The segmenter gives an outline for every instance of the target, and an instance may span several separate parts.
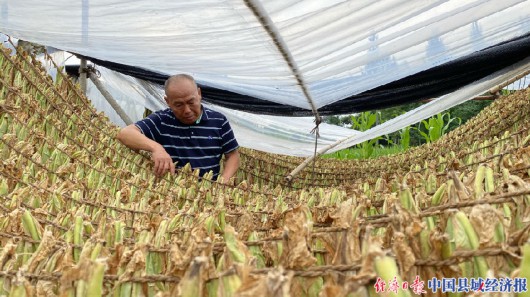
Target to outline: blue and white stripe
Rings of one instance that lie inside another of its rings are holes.
[[[184,124],[178,121],[170,109],[161,110],[154,113],[144,119],[139,121],[135,124],[145,136],[161,144],[172,158],[174,162],[178,162],[177,166],[181,167],[188,163],[195,169],[200,169],[201,176],[212,169],[215,179],[219,173],[220,167],[219,163],[223,154],[231,152],[239,147],[229,123],[225,116],[220,113],[207,108],[203,107],[203,113],[200,122],[189,125]]]

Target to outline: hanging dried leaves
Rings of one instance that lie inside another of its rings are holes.
[[[241,148],[242,162],[234,187],[199,178],[189,165],[173,176],[154,177],[151,171],[152,164],[147,154],[132,152],[115,140],[118,129],[92,107],[87,99],[60,73],[54,81],[41,75],[46,72],[31,55],[23,54],[10,57],[3,48],[0,57],[0,133],[0,194],[2,215],[0,219],[0,270],[5,277],[0,278],[0,295],[70,296],[74,295],[167,296],[367,296],[378,275],[410,282],[416,274],[422,279],[516,275],[526,273],[518,248],[529,239],[530,195],[515,195],[508,200],[486,203],[484,199],[529,190],[530,158],[530,118],[529,90],[517,92],[505,99],[498,99],[479,116],[435,143],[411,149],[398,155],[360,161],[316,160],[314,172],[306,169],[287,186],[282,178],[300,162],[298,158],[266,154]],[[502,250],[497,256],[475,256],[485,248]],[[468,203],[455,205],[457,209],[448,209],[447,203]]]

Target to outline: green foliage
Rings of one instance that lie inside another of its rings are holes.
[[[504,96],[509,95],[517,91],[515,90],[501,89],[499,92],[499,94]]]
[[[399,131],[366,142],[345,150],[324,156],[328,157],[342,159],[357,159],[370,158],[395,153],[406,150],[412,146],[420,145],[426,142],[431,142],[446,134],[473,117],[492,102],[491,100],[481,100],[477,101],[471,100],[450,109],[444,113],[435,116],[422,122],[416,127],[406,127]],[[365,112],[351,116],[329,116],[325,118],[325,122],[362,131],[365,131],[377,124],[383,123],[400,115],[421,105],[423,103],[415,102],[372,112]]]
[[[379,112],[373,113],[369,111],[367,111],[351,117],[352,123],[352,129],[354,129],[360,131],[365,131],[371,128],[377,121],[378,115],[380,114]]]
[[[415,146],[419,145],[423,143],[423,139],[419,133],[416,129],[410,129],[404,133],[402,130],[391,133],[387,135],[387,138],[392,140],[392,143],[396,145],[406,146],[408,148],[411,146]],[[401,115],[422,105],[422,103],[418,102],[411,103],[400,105],[380,110],[381,116],[380,120],[382,124],[383,123],[389,120]],[[408,143],[402,143],[403,137],[405,137],[405,141],[408,141]],[[402,134],[405,133],[405,135]]]
[[[374,113],[367,111],[351,117],[352,123],[352,129],[360,131],[365,131],[369,129],[376,124],[378,117],[379,113]],[[375,146],[378,144],[378,140],[382,137],[376,137],[376,138],[366,141],[355,146],[361,149],[361,154],[364,159],[369,158],[373,154]]]
[[[423,132],[420,125],[418,129],[419,132],[424,139],[426,143],[430,143],[435,141],[439,139],[442,135],[446,133],[451,123],[456,120],[460,126],[462,120],[459,118],[452,118],[449,112],[440,113],[428,119],[421,122],[424,128]]]
[[[326,123],[335,125],[340,126],[347,127],[351,127],[352,124],[350,115],[336,116],[338,115],[333,115],[331,116],[327,116],[323,117],[323,121]]]
[[[480,112],[483,109],[493,102],[493,100],[471,100],[464,103],[454,107],[447,111],[453,116],[461,119],[461,124],[463,124]],[[456,122],[452,122],[447,132],[454,130],[458,126]]]
[[[407,150],[410,146],[410,135],[411,127],[409,126],[406,127],[400,130],[400,145],[403,150]]]
[[[415,102],[411,103],[400,105],[379,110],[380,114],[381,115],[380,120],[382,123],[401,115],[422,105],[423,104],[418,102]]]

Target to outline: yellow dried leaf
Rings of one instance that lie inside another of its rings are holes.
[[[404,277],[409,275],[410,270],[414,267],[414,265],[416,258],[412,249],[407,242],[404,234],[400,232],[395,232],[394,235],[393,249],[396,256],[397,262],[399,263],[400,271],[400,275]]]
[[[306,207],[298,207],[289,212],[285,216],[285,220],[283,240],[283,252],[280,259],[280,262],[284,267],[294,269],[299,269],[311,266],[317,261],[310,250],[310,244],[311,236],[310,229],[312,226],[312,222],[307,220],[306,212],[308,211]]]
[[[39,297],[53,297],[57,296],[55,293],[55,285],[53,282],[47,281],[38,281],[36,287],[36,296]]]
[[[469,219],[473,227],[479,238],[481,247],[488,247],[496,245],[494,239],[495,229],[497,224],[502,222],[503,214],[492,206],[488,204],[481,204],[474,206],[469,214]]]

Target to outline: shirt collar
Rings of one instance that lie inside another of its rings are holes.
[[[195,124],[199,124],[202,120],[203,118],[207,120],[209,120],[208,114],[207,113],[205,108],[201,103],[201,110],[202,110],[201,114],[197,120],[196,119]]]

